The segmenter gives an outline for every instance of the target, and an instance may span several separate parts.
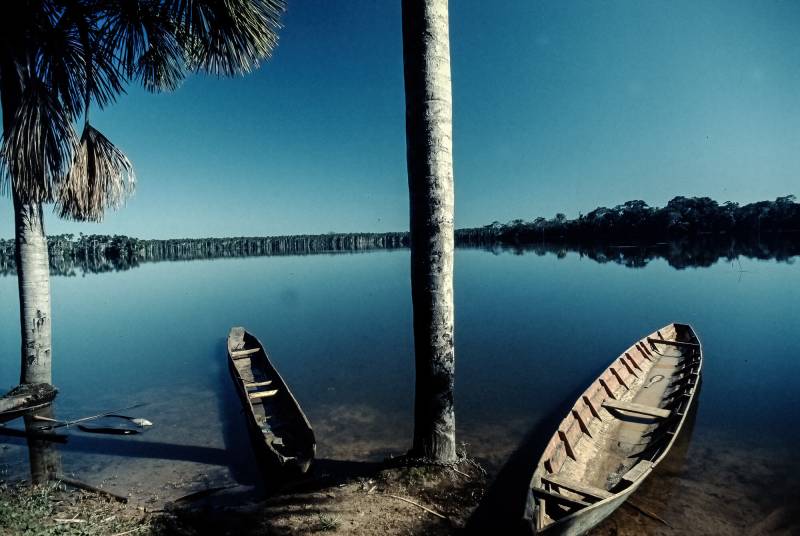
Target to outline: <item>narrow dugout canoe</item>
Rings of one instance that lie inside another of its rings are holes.
[[[44,383],[36,384],[23,384],[16,387],[4,395],[0,396],[0,423],[8,421],[45,407],[53,401],[58,391],[54,386]]]
[[[583,534],[599,523],[627,500],[670,450],[683,424],[699,384],[703,357],[701,344],[691,325],[672,323],[641,339],[615,359],[578,399],[551,439],[537,464],[532,480],[526,515],[535,533],[566,535]]]
[[[315,455],[316,446],[314,434],[309,422],[292,393],[269,359],[260,341],[241,327],[235,327],[230,330],[227,343],[229,366],[247,417],[248,423],[254,435],[254,442],[266,462],[291,472],[306,473]]]

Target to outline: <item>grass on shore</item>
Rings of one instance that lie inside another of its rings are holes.
[[[143,512],[119,503],[106,500],[92,494],[66,489],[61,483],[53,482],[41,485],[37,485],[0,483],[0,535],[40,536],[101,536],[135,534],[149,527],[149,521]]]

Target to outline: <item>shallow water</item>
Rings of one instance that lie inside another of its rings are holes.
[[[410,445],[413,392],[413,370],[408,250],[362,254],[251,258],[149,264],[124,272],[52,278],[54,330],[54,380],[60,391],[54,411],[59,418],[74,418],[141,402],[147,405],[123,413],[151,419],[156,425],[138,437],[92,436],[70,428],[68,443],[57,447],[65,472],[122,493],[170,499],[211,484],[255,484],[257,475],[240,408],[226,364],[224,341],[230,326],[243,325],[260,337],[316,429],[319,459],[365,462],[403,453]],[[684,443],[637,493],[639,500],[671,522],[677,532],[738,533],[771,515],[796,508],[800,465],[793,454],[800,438],[800,360],[800,269],[793,263],[743,259],[734,266],[723,261],[707,268],[674,269],[663,260],[652,260],[644,269],[598,263],[570,252],[567,256],[500,253],[463,249],[456,254],[457,419],[459,439],[494,472],[499,470],[530,429],[582,390],[609,362],[636,339],[672,321],[692,323],[705,345],[704,381],[695,422]],[[0,387],[13,387],[19,374],[16,278],[0,277]],[[0,478],[29,478],[28,448],[24,440],[0,436]],[[623,533],[643,520],[621,509],[600,531]],[[690,519],[711,519],[703,531]],[[640,530],[668,530],[651,524]]]

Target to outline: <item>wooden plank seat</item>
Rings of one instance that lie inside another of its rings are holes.
[[[245,358],[257,353],[262,349],[257,347],[255,348],[240,350],[231,350],[230,353],[231,357],[235,360]]]
[[[671,412],[665,409],[629,402],[624,402],[608,399],[603,402],[602,407],[631,412],[659,418],[668,418]]]
[[[640,460],[620,478],[622,482],[631,483],[635,482],[651,471],[653,467],[653,462],[646,460]]]
[[[675,341],[663,339],[648,337],[647,341],[651,344],[658,344],[669,345],[677,347],[690,348],[697,348],[701,345],[695,343],[680,341]]]
[[[251,393],[247,394],[251,400],[256,399],[275,396],[278,392],[278,390],[271,390],[267,391],[263,391]]]
[[[576,482],[562,476],[552,475],[542,476],[543,481],[548,482],[560,488],[564,488],[582,495],[600,500],[610,497],[613,494],[607,490],[584,483]]]
[[[245,384],[244,384],[246,388],[253,388],[265,386],[272,384],[272,380],[266,380],[268,381],[254,382],[245,382]]]
[[[532,487],[531,490],[536,495],[553,500],[554,502],[564,504],[568,506],[576,506],[583,507],[590,506],[590,503],[585,501],[564,496],[554,492],[549,491],[539,487]]]

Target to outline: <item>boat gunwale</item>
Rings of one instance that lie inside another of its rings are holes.
[[[569,514],[542,527],[538,527],[536,516],[530,520],[535,534],[542,533],[563,525],[579,517],[608,504],[626,495],[632,494],[639,486],[653,471],[660,462],[668,455],[684,424],[697,392],[698,382],[689,389],[689,400],[676,426],[671,438],[664,449],[655,459],[651,461],[652,465],[627,487],[609,496]],[[688,328],[697,341],[697,349],[699,357],[696,374],[699,381],[704,358],[702,342],[697,333],[691,325],[677,322],[672,322],[652,333],[637,340],[631,347],[635,347],[638,343],[644,341],[668,327],[675,326],[682,326]],[[619,357],[625,355],[625,350],[616,358],[592,381],[584,392],[578,398],[560,423],[558,428],[551,438],[556,436],[563,420],[567,419],[585,394],[609,369]],[[544,453],[537,462],[532,481],[539,468],[543,466],[545,459]]]

